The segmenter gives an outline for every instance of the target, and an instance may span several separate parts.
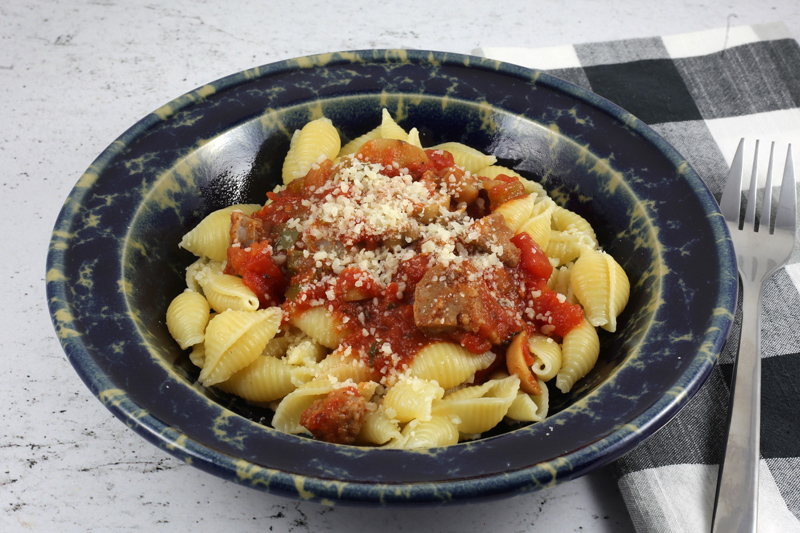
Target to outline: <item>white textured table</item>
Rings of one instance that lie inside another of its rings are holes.
[[[386,532],[425,531],[544,531],[627,532],[633,529],[608,468],[549,490],[504,501],[446,508],[402,510],[331,508],[283,499],[240,487],[194,469],[155,448],[121,424],[88,391],[66,360],[50,324],[44,292],[45,258],[50,232],[62,203],[85,168],[115,138],[145,114],[195,87],[243,69],[300,55],[335,50],[374,48],[416,48],[468,53],[478,46],[541,46],[687,32],[725,26],[785,21],[795,37],[800,36],[800,7],[795,0],[757,2],[697,3],[687,9],[682,1],[665,0],[649,6],[627,2],[538,2],[416,1],[385,4],[355,0],[337,7],[333,3],[301,0],[279,6],[241,0],[211,2],[157,1],[65,0],[61,1],[5,0],[0,9],[0,221],[3,227],[0,266],[10,279],[3,286],[0,387],[6,402],[0,414],[0,531],[183,531],[193,527],[200,531],[360,531],[379,527]]]

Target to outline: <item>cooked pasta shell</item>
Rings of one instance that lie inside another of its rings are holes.
[[[457,344],[445,342],[439,342],[428,345],[418,352],[409,368],[409,375],[430,381],[434,381],[444,389],[449,389],[470,380],[478,370],[482,370],[489,367],[496,357],[491,351],[480,354],[474,354]]]
[[[351,380],[356,383],[365,382],[370,379],[372,372],[367,363],[347,348],[335,350],[331,353],[315,367],[314,371],[316,376],[334,378],[340,382]]]
[[[418,129],[413,127],[409,132],[408,137],[406,142],[418,148],[422,149],[422,146]]]
[[[186,268],[186,278],[187,288],[203,294],[203,289],[200,280],[210,273],[222,274],[225,267],[225,263],[220,261],[211,260],[203,256]]]
[[[531,368],[532,372],[540,381],[548,381],[554,378],[560,370],[562,362],[562,353],[561,346],[551,338],[543,335],[532,335],[529,340],[529,349],[534,359],[534,363]]]
[[[535,203],[532,210],[530,217],[522,223],[515,233],[528,233],[533,239],[543,250],[547,250],[550,239],[552,220],[552,214],[555,204],[549,198],[544,201]]]
[[[340,344],[344,337],[344,333],[340,331],[338,323],[331,313],[325,307],[313,307],[298,316],[291,317],[291,324],[302,331],[317,342],[322,345],[330,349],[334,349]]]
[[[525,192],[529,194],[536,193],[537,195],[537,202],[538,202],[545,198],[548,198],[547,194],[544,188],[540,183],[527,179],[523,177],[520,177],[520,181],[521,181],[524,187]]]
[[[374,411],[367,415],[357,438],[357,443],[364,444],[383,445],[393,439],[397,439],[401,437],[401,433],[397,421],[386,416],[383,411]]]
[[[519,380],[516,376],[512,376],[505,372],[497,372],[492,375],[491,379],[479,385],[472,385],[451,390],[447,392],[445,399],[450,400],[467,400],[475,398],[506,396],[519,390]]]
[[[447,418],[453,422],[461,433],[472,434],[480,434],[494,427],[503,420],[516,396],[516,392],[512,398],[483,397],[479,398],[459,400],[442,400],[436,403],[433,408],[433,415]]]
[[[290,343],[288,337],[285,335],[281,335],[272,338],[264,349],[261,355],[277,358],[281,358],[285,355]]]
[[[492,375],[491,379],[479,385],[467,386],[449,391],[445,397],[448,400],[458,400],[471,399],[483,397],[504,397],[516,392],[519,388],[518,380],[515,376],[511,376],[507,373],[503,372],[499,372]]]
[[[545,249],[546,255],[551,258],[556,259],[559,265],[573,261],[579,257],[582,251],[586,248],[594,247],[586,235],[575,231],[569,231],[551,230],[547,246]]]
[[[553,224],[559,231],[573,233],[578,233],[585,236],[591,246],[596,248],[597,242],[595,233],[590,223],[578,214],[563,207],[556,205],[552,214]]]
[[[506,365],[508,372],[518,377],[520,382],[519,386],[521,390],[529,394],[538,395],[542,392],[539,386],[538,381],[532,372],[528,362],[532,362],[529,352],[526,357],[526,349],[528,346],[528,335],[524,330],[516,335],[506,350]]]
[[[537,193],[536,197],[536,201],[532,213],[532,217],[543,213],[547,213],[552,214],[557,206],[555,202],[544,193]],[[527,194],[533,194],[532,192]]]
[[[433,403],[432,411],[433,415],[446,417],[453,422],[461,434],[477,434],[485,432],[494,427],[505,417],[519,390],[519,379],[515,376],[509,376],[501,379],[494,379],[480,386],[463,388]]]
[[[396,122],[385,107],[382,111],[382,122],[380,128],[380,137],[386,139],[396,139],[404,142],[408,140],[408,133],[400,126]]]
[[[529,194],[510,200],[500,205],[494,212],[503,215],[506,225],[516,234],[524,224],[528,222],[532,215],[536,196],[535,194]]]
[[[459,439],[459,432],[455,425],[445,417],[434,416],[429,420],[410,423],[405,426],[403,430],[403,436],[405,439],[402,448],[407,449],[419,449],[456,444]]]
[[[381,126],[378,126],[367,133],[355,138],[343,146],[336,158],[341,158],[355,153],[367,142],[381,137]]]
[[[581,325],[572,329],[564,338],[562,344],[562,365],[556,377],[556,386],[564,393],[569,392],[575,383],[582,378],[593,368],[597,361],[600,347],[599,340],[596,329],[585,319]]]
[[[275,335],[279,329],[282,313],[281,308],[269,308],[252,312],[232,310],[225,311],[215,316],[207,325],[205,339],[205,363],[198,379],[205,385],[210,386],[226,380],[232,375],[250,364],[259,357],[269,342]]]
[[[209,262],[209,258],[204,257],[199,258],[186,268],[185,281],[188,289],[202,294],[202,288],[195,277],[204,269]]]
[[[324,117],[309,122],[293,136],[290,147],[283,164],[282,175],[284,184],[306,175],[313,165],[319,162],[321,158],[334,159],[341,150],[341,142],[338,132],[329,119]]]
[[[402,423],[417,419],[421,421],[430,420],[432,402],[436,399],[440,399],[444,394],[444,389],[432,382],[413,377],[401,379],[389,389],[383,400],[383,406],[388,416]]]
[[[232,212],[238,210],[249,215],[263,207],[257,204],[239,204],[217,210],[209,214],[196,226],[182,237],[179,246],[200,257],[207,257],[216,261],[225,261],[227,257],[227,251],[229,244],[230,225]]]
[[[570,276],[572,288],[576,297],[583,307],[589,323],[597,327],[601,327],[611,332],[616,331],[616,318],[621,313],[628,301],[630,290],[629,281],[624,271],[612,256],[604,252],[593,250],[586,250],[575,263]]]
[[[203,343],[201,343],[193,346],[192,350],[189,355],[190,361],[197,367],[202,369],[204,365],[205,361],[205,347]]]
[[[210,270],[205,270],[196,277],[205,296],[212,308],[217,312],[222,312],[227,310],[256,311],[259,307],[259,300],[252,290],[245,285],[240,277]]]
[[[288,364],[298,366],[312,366],[324,359],[328,353],[328,349],[307,335],[304,335],[295,337],[285,350],[285,358]]]
[[[487,382],[488,386],[485,396],[490,397],[508,398],[516,395],[519,389],[518,379],[514,376],[504,374],[496,374]]]
[[[431,150],[444,150],[451,153],[454,159],[455,164],[474,174],[485,167],[493,165],[496,161],[496,156],[485,154],[476,149],[461,143],[455,142],[446,142],[428,148]]]
[[[249,365],[235,373],[227,380],[217,384],[218,388],[252,402],[269,402],[282,398],[296,388],[292,381],[291,366],[283,360],[274,357],[261,355]]]
[[[190,347],[203,342],[205,334],[205,328],[209,321],[210,309],[209,303],[203,295],[188,289],[175,297],[168,307],[166,315],[166,323],[170,333],[183,350]]]
[[[549,288],[565,296],[570,303],[577,303],[571,284],[571,268],[575,264],[571,262],[554,269],[551,277],[548,281]]]
[[[511,177],[516,177],[521,180],[524,179],[522,175],[510,168],[499,165],[492,164],[481,168],[474,172],[477,176],[493,179],[500,175],[505,175]]]
[[[313,367],[299,366],[292,366],[291,370],[292,382],[294,385],[298,387],[313,380],[317,378],[318,376]]]
[[[510,419],[521,422],[540,422],[546,418],[549,408],[549,392],[545,383],[540,380],[540,386],[543,391],[541,395],[530,395],[520,391],[510,406],[506,416]]]

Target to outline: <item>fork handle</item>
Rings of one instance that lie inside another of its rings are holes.
[[[758,473],[760,454],[761,361],[760,356],[761,290],[760,284],[743,278],[742,293],[743,314],[738,355],[735,361],[730,394],[729,427],[724,457],[719,466],[719,475],[712,527],[712,533],[742,532],[756,532],[758,500]]]

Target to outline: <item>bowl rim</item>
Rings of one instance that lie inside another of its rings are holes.
[[[665,395],[635,418],[590,446],[573,451],[559,459],[502,475],[447,481],[408,483],[378,483],[340,482],[303,476],[253,464],[213,449],[186,436],[149,413],[142,415],[143,409],[122,390],[110,398],[106,391],[117,387],[93,359],[91,349],[81,334],[62,334],[64,323],[58,314],[70,311],[58,302],[67,302],[67,280],[51,274],[59,256],[54,245],[65,239],[59,233],[75,215],[65,203],[56,221],[47,260],[47,297],[52,320],[65,353],[82,380],[112,413],[140,435],[177,458],[229,481],[322,502],[402,504],[407,503],[445,503],[479,497],[489,498],[542,488],[535,480],[551,478],[549,485],[572,479],[617,459],[665,424],[692,398],[709,376],[731,328],[738,290],[738,277],[721,276],[716,307],[730,310],[730,315],[722,314],[712,319],[716,332],[707,331],[712,358],[695,358],[682,377]],[[144,117],[124,132],[96,158],[89,168],[96,171],[105,167],[133,140],[180,111],[193,105],[209,87],[221,92],[254,79],[340,61],[351,62],[353,57],[380,58],[408,58],[421,63],[433,60],[500,72],[553,89],[600,110],[626,125],[655,147],[677,168],[683,165],[682,174],[706,209],[718,210],[716,201],[703,181],[676,150],[652,129],[609,101],[587,90],[543,72],[493,60],[462,54],[416,50],[356,50],[315,55],[278,61],[229,75],[182,95]],[[722,237],[718,247],[721,270],[736,273],[736,262],[727,228],[721,217],[711,217],[709,223]],[[70,198],[82,199],[89,189],[81,184],[88,177],[85,173],[70,194]],[[603,450],[603,457],[597,457],[598,448]]]

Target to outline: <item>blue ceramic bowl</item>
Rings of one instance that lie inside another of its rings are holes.
[[[69,195],[54,229],[48,258],[47,289],[53,323],[68,358],[92,392],[128,426],[164,450],[201,469],[246,486],[314,501],[386,504],[441,503],[519,494],[569,480],[620,457],[671,419],[697,391],[711,371],[731,326],[737,289],[736,269],[730,239],[713,197],[688,163],[669,145],[638,119],[598,96],[542,73],[480,58],[432,52],[375,50],[314,56],[267,65],[224,78],[178,98],[138,122],[97,157]],[[590,220],[602,246],[619,260],[632,281],[632,294],[616,334],[603,334],[599,365],[567,395],[551,393],[552,416],[542,423],[499,431],[473,442],[418,452],[335,445],[277,432],[269,427],[270,413],[197,385],[197,371],[170,337],[163,318],[169,301],[183,289],[184,268],[194,259],[176,246],[182,235],[211,211],[238,202],[262,203],[277,181],[292,132],[320,114],[331,118],[346,140],[375,127],[384,106],[404,125],[418,127],[424,146],[455,139],[498,156],[499,162],[543,183],[557,200]]]

